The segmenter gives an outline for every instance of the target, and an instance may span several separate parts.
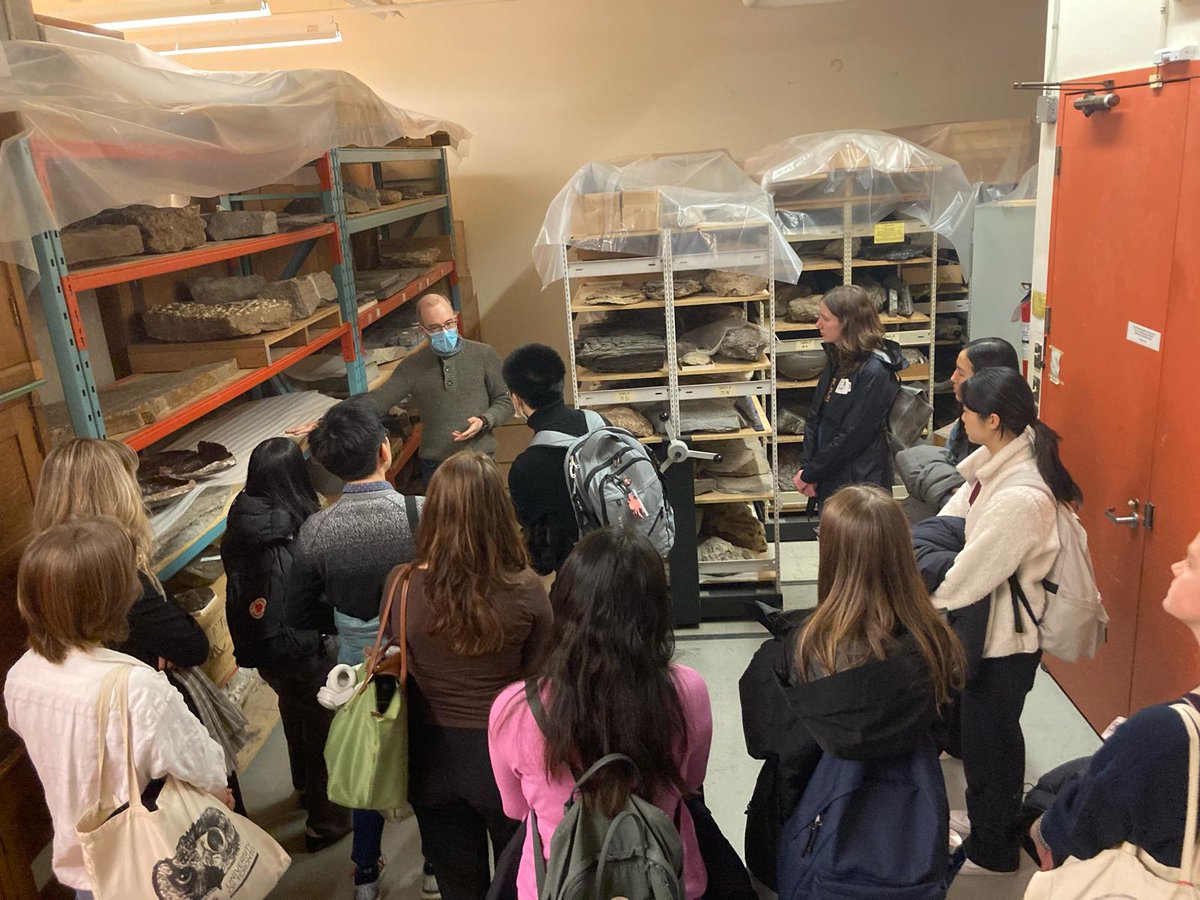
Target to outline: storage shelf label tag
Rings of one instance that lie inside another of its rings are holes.
[[[881,222],[874,225],[874,244],[901,243],[905,240],[905,224],[902,220],[897,222]]]
[[[1155,351],[1160,351],[1162,334],[1158,331],[1142,326],[1130,321],[1127,325],[1127,340]]]

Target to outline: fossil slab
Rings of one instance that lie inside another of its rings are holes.
[[[247,276],[213,277],[206,276],[195,279],[188,283],[188,290],[194,302],[202,304],[221,304],[249,300],[260,296],[267,284],[265,276],[254,274]]]
[[[141,318],[147,333],[152,339],[169,342],[209,341],[235,338],[284,328],[292,322],[291,304],[280,300],[257,298],[250,300],[220,304],[174,303],[156,307],[146,311]]]
[[[768,286],[767,279],[759,276],[743,273],[721,270],[707,271],[704,277],[704,285],[710,291],[719,296],[726,297],[741,297],[754,295],[767,290]]]
[[[688,277],[678,277],[673,280],[673,295],[675,299],[679,299],[695,295],[701,292],[704,286],[699,279]],[[665,283],[661,280],[647,281],[643,287],[644,296],[651,300],[665,300]]]

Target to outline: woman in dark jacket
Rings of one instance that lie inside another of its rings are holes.
[[[905,365],[898,344],[885,339],[878,313],[864,288],[843,284],[824,294],[816,324],[829,359],[817,385],[806,424],[801,469],[793,479],[796,489],[821,505],[842,486],[861,483],[876,484],[890,491],[892,483],[891,455],[886,434],[887,418],[900,386],[896,373]]]
[[[850,760],[880,760],[918,753],[926,767],[936,767],[937,752],[929,734],[940,709],[963,678],[963,655],[957,639],[932,609],[913,555],[907,522],[898,503],[876,486],[850,486],[830,498],[822,516],[817,609],[777,621],[776,636],[761,647],[739,682],[744,730],[749,755],[765,760],[749,805],[746,838],[746,862],[756,878],[774,888],[783,826],[796,808],[823,754]],[[944,791],[932,800],[945,807]]]
[[[288,748],[293,786],[300,792],[308,812],[305,844],[312,853],[341,839],[350,829],[348,810],[327,800],[324,747],[333,713],[317,703],[316,694],[334,663],[332,655],[323,653],[320,632],[294,629],[285,623],[285,593],[292,565],[292,542],[302,523],[320,507],[307,473],[304,457],[298,446],[286,437],[274,437],[259,444],[250,456],[245,488],[235,500],[227,518],[227,530],[220,549],[227,576],[226,614],[238,666],[255,668],[276,693]]]

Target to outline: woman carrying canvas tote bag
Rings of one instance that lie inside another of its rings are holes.
[[[265,831],[222,805],[214,796],[169,775],[165,779],[153,810],[147,808],[139,790],[129,722],[128,694],[131,666],[114,667],[103,680],[98,703],[98,784],[105,784],[106,740],[110,710],[114,703],[123,726],[129,803],[119,806],[117,798],[100,796],[80,819],[76,830],[96,900],[173,900],[184,897],[236,896],[248,900],[263,900],[290,864],[288,855]]]
[[[52,526],[32,540],[22,557],[17,580],[18,607],[28,634],[29,650],[10,668],[3,688],[9,724],[22,739],[41,782],[54,825],[53,870],[59,881],[75,891],[77,897],[157,898],[150,878],[158,857],[135,885],[94,884],[76,826],[91,805],[108,800],[113,807],[130,797],[138,805],[142,786],[162,777],[194,785],[213,808],[233,801],[227,786],[223,753],[163,674],[123,653],[105,649],[103,644],[124,639],[130,607],[140,595],[134,542],[120,521],[106,516],[86,516]],[[89,849],[94,857],[98,842],[121,829],[121,816],[105,824]],[[121,728],[107,726],[115,698],[120,701]],[[178,848],[176,839],[160,859],[174,859]]]
[[[1126,896],[1146,900],[1197,900],[1200,895],[1200,861],[1197,855],[1197,818],[1200,799],[1200,687],[1177,702],[1147,707],[1119,726],[1089,762],[1086,772],[1065,784],[1046,813],[1032,825],[1031,836],[1039,852],[1043,871],[1030,880],[1026,900],[1091,900]],[[1186,558],[1172,566],[1174,577],[1162,606],[1167,613],[1189,627],[1200,642],[1200,538],[1199,534],[1190,544]]]

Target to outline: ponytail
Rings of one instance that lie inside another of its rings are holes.
[[[1039,473],[1050,489],[1058,502],[1068,504],[1080,504],[1084,501],[1082,491],[1070,474],[1061,460],[1058,449],[1060,438],[1055,431],[1039,419],[1035,419],[1032,426],[1034,430],[1034,455]]]
[[[1030,387],[1018,371],[1006,368],[991,367],[982,369],[962,384],[960,391],[964,407],[985,418],[993,414],[998,415],[1003,430],[1018,436],[1028,428],[1033,428],[1034,456],[1039,473],[1058,502],[1070,504],[1082,503],[1083,493],[1064,465],[1059,454],[1059,435],[1037,417],[1037,406]]]

